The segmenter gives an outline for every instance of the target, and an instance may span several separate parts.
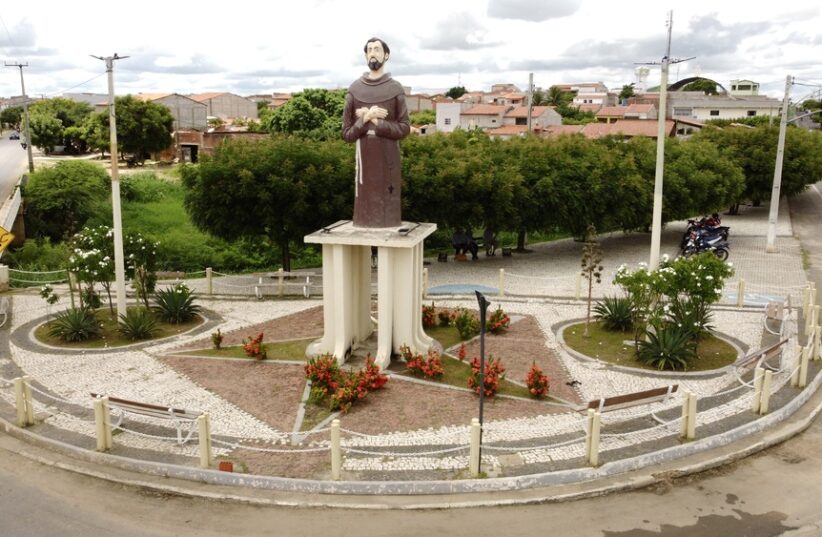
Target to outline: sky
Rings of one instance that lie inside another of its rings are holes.
[[[637,63],[659,62],[666,52],[668,11],[673,13],[671,58],[691,60],[671,66],[670,82],[692,76],[706,76],[729,88],[731,79],[749,79],[761,83],[761,93],[782,98],[786,75],[794,75],[793,100],[813,96],[822,83],[822,6],[819,0],[776,2],[689,0],[619,2],[596,0],[420,0],[369,2],[358,0],[307,0],[259,3],[241,1],[199,3],[146,0],[136,3],[42,0],[38,2],[3,2],[0,6],[0,57],[4,62],[29,64],[23,71],[28,95],[52,97],[68,92],[107,93],[104,62],[89,56],[130,56],[115,63],[115,93],[196,93],[222,90],[243,95],[298,91],[304,88],[345,88],[366,69],[362,48],[369,37],[378,36],[388,43],[392,53],[385,69],[415,93],[438,93],[460,84],[471,91],[488,91],[493,83],[512,83],[525,90],[532,72],[535,86],[545,88],[555,84],[601,81],[614,90],[636,81]],[[0,71],[0,98],[21,95],[20,69],[7,67]],[[660,68],[651,64],[646,86],[659,85]]]

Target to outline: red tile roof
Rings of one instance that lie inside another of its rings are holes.
[[[622,118],[626,112],[627,108],[622,106],[605,106],[600,109],[596,114],[597,117],[617,117]]]
[[[481,104],[472,107],[462,113],[462,115],[500,115],[505,113],[510,107],[510,105],[500,105]]]
[[[557,126],[551,126],[545,127],[544,131],[547,135],[554,136],[576,134],[581,133],[584,125],[559,125]]]
[[[627,107],[626,112],[630,114],[646,114],[652,111],[655,107],[651,104],[632,104]]]
[[[527,118],[527,106],[517,106],[509,110],[505,115],[505,117],[512,118]],[[545,106],[533,106],[532,109],[532,117],[538,117],[542,115],[546,110],[553,107]]]
[[[226,94],[226,92],[211,92],[209,93],[203,93],[189,96],[194,100],[202,102],[216,97],[222,95]]]
[[[152,101],[157,100],[173,94],[170,93],[140,93],[133,96],[137,99],[148,102],[148,101]]]
[[[528,127],[525,125],[505,125],[494,129],[490,129],[485,132],[490,136],[507,136],[524,134],[528,131]]]
[[[657,121],[641,120],[628,120],[622,119],[610,124],[602,123],[589,123],[583,126],[582,133],[589,138],[599,138],[610,135],[619,135],[628,137],[639,136],[644,136],[652,138],[656,138],[658,125]],[[666,120],[666,132],[668,136],[672,135],[675,128],[675,123],[671,120]]]

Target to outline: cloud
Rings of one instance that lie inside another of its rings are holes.
[[[576,12],[581,4],[581,0],[490,0],[487,13],[489,17],[504,19],[514,19],[535,22],[540,22],[551,19],[569,16]]]
[[[125,59],[118,63],[119,68],[125,71],[132,71],[162,74],[174,74],[191,75],[220,73],[226,70],[215,64],[205,55],[198,54],[185,58],[178,57],[172,54],[152,53],[147,54],[138,52]]]
[[[307,78],[319,76],[325,74],[325,71],[317,69],[318,70],[292,70],[280,68],[281,69],[261,69],[239,73],[242,77],[265,78],[276,78],[280,79],[301,78]]]
[[[420,41],[422,48],[433,50],[472,50],[500,45],[500,42],[492,42],[488,40],[488,30],[478,22],[474,16],[468,12],[450,14],[434,26],[433,35]]]

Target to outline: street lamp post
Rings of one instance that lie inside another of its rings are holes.
[[[113,65],[115,60],[127,58],[118,56],[115,52],[114,56],[104,57],[92,56],[105,62],[108,79],[109,105],[110,135],[111,174],[112,182],[112,199],[115,269],[117,310],[118,316],[125,316],[127,311],[126,298],[124,256],[119,176],[115,105],[113,74]]]
[[[788,75],[786,78],[785,88],[780,121],[780,127],[772,188],[770,203],[767,237],[766,252],[773,253],[777,251],[775,246],[776,228],[778,217],[778,209],[781,187],[781,179],[782,173],[785,141],[788,119],[787,119],[790,94],[790,88],[793,82],[792,76]]]
[[[483,421],[485,378],[485,348],[486,316],[487,309],[490,303],[482,293],[475,291],[479,305],[480,315],[480,358],[479,393],[479,422],[480,426],[479,441],[479,447],[478,451],[479,455],[480,467],[481,469],[481,459],[482,439]]]
[[[6,62],[5,67],[18,67],[20,70],[21,86],[24,114],[24,129],[25,147],[27,152],[29,171],[33,173],[34,169],[31,134],[30,129],[28,107],[28,100],[26,93],[24,81],[23,68],[28,66],[28,63],[12,63]]]

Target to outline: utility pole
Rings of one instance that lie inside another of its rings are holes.
[[[767,253],[773,253],[777,251],[775,246],[776,228],[778,217],[778,210],[780,194],[786,131],[788,121],[787,117],[788,113],[790,94],[790,88],[793,82],[792,76],[788,75],[786,79],[780,122],[780,126],[774,174],[770,204],[766,250]]]
[[[528,133],[532,133],[532,118],[533,96],[533,91],[534,87],[533,82],[533,73],[529,73],[529,79],[527,97],[527,129]]]
[[[649,265],[649,270],[658,269],[660,253],[661,231],[661,220],[663,195],[664,153],[666,130],[667,106],[667,91],[669,67],[671,63],[678,63],[694,58],[688,58],[684,60],[671,60],[670,56],[673,18],[669,10],[667,24],[668,32],[666,53],[661,62],[661,74],[657,140],[656,166],[655,175],[651,246]]]
[[[34,172],[34,168],[30,130],[28,110],[28,100],[25,89],[23,71],[23,67],[28,67],[28,62],[24,63],[19,63],[5,62],[5,67],[17,67],[20,69],[21,87],[23,101],[24,115],[24,134],[28,159],[29,172]]]
[[[105,62],[108,79],[109,105],[110,135],[111,172],[112,182],[112,199],[114,242],[116,290],[117,308],[118,316],[125,316],[127,311],[126,302],[125,275],[121,208],[116,125],[115,102],[113,75],[114,61],[127,58],[118,56],[115,52],[113,56],[105,57],[91,56]]]

